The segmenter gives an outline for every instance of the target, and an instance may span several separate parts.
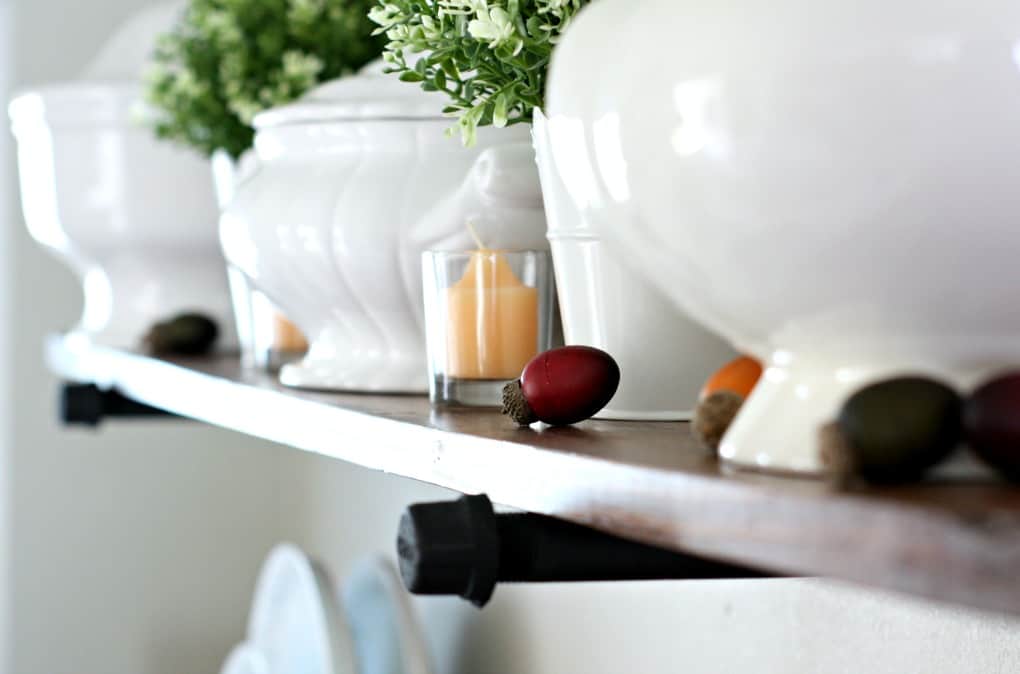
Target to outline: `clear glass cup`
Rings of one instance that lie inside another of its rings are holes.
[[[236,324],[241,350],[241,360],[243,368],[275,372],[285,364],[299,360],[307,352],[308,344],[301,333],[264,294],[252,287],[245,276],[236,268],[228,267],[228,277]]]
[[[555,334],[555,289],[551,258],[547,251],[511,251],[478,250],[465,252],[426,251],[423,255],[423,284],[431,401],[436,405],[500,407],[504,383],[517,378],[529,360],[552,346]]]

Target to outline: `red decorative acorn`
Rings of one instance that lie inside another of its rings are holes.
[[[588,419],[604,407],[613,397],[619,384],[620,374],[618,365],[610,355],[598,349],[585,346],[566,346],[539,354],[526,365],[519,380],[508,383],[503,390],[503,412],[523,426],[539,421],[552,425],[568,425]]]
[[[1020,483],[1020,372],[1011,372],[988,381],[972,393],[964,403],[963,422],[966,441],[976,455],[1011,481]]]

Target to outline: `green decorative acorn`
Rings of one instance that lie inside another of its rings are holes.
[[[821,446],[823,460],[829,463],[851,467],[853,472],[869,482],[882,483],[904,483],[920,479],[927,470],[947,457],[961,441],[961,399],[951,387],[937,381],[921,377],[903,377],[873,384],[862,389],[849,398],[840,411],[837,422],[838,433],[839,442]]]
[[[210,351],[219,335],[217,323],[204,315],[192,313],[183,313],[163,322],[155,324],[146,335],[143,341],[147,350],[154,355],[185,355],[192,356],[205,354]]]

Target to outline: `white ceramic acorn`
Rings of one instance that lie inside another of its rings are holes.
[[[706,3],[683,0],[600,0],[581,13],[558,47],[551,68],[546,114],[571,132],[553,139],[556,159],[572,166],[571,185],[599,233],[619,246],[642,274],[694,317],[768,364],[764,377],[723,440],[721,456],[732,463],[763,469],[814,473],[820,470],[815,434],[850,392],[872,379],[911,370],[937,374],[965,389],[988,372],[1020,363],[1020,312],[1015,311],[1020,211],[1020,87],[1020,5],[1002,0],[983,3],[980,13],[963,0],[932,4],[921,0],[867,1],[846,4],[788,0],[764,4],[745,1]]]
[[[528,128],[484,129],[473,148],[464,148],[458,139],[445,136],[451,120],[440,115],[443,100],[381,73],[381,66],[373,63],[358,76],[327,83],[297,103],[264,113],[256,119],[259,168],[242,186],[221,219],[221,240],[228,260],[296,323],[309,339],[310,350],[302,362],[285,366],[279,375],[283,384],[306,388],[390,392],[427,392],[420,260],[423,249],[466,249],[472,247],[464,223],[473,220],[487,245],[504,248],[543,246],[545,223]]]

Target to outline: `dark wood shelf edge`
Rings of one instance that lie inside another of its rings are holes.
[[[416,398],[303,393],[283,389],[266,376],[242,374],[227,358],[172,363],[129,352],[92,346],[78,338],[52,337],[46,345],[50,368],[63,377],[115,388],[135,400],[183,416],[374,469],[467,493],[486,493],[498,503],[583,524],[616,535],[682,552],[779,573],[829,577],[983,609],[1020,614],[1020,586],[1014,579],[1020,564],[1020,494],[999,484],[940,484],[854,493],[836,492],[814,481],[730,473],[699,456],[675,425],[592,422],[562,433],[517,433],[481,416],[434,414]],[[675,435],[677,446],[657,446]]]

